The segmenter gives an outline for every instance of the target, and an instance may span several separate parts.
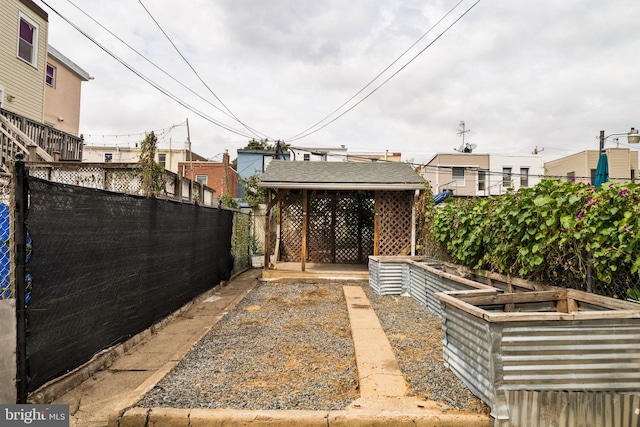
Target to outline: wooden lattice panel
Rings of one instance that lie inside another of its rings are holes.
[[[307,232],[307,261],[318,263],[365,263],[373,252],[373,233],[374,203],[373,194],[369,192],[342,192],[309,193],[309,202]],[[287,262],[301,262],[302,224],[303,218],[302,195],[291,193],[281,201],[281,227],[280,260]]]
[[[379,193],[379,205],[378,209],[379,217],[379,256],[393,256],[398,255],[411,244],[411,234],[412,226],[411,222],[412,214],[413,193],[406,191],[384,191]]]
[[[302,235],[302,219],[303,215],[302,204],[302,194],[290,194],[281,201],[281,226],[280,259],[285,262],[300,262]]]
[[[336,263],[362,263],[367,262],[368,256],[373,254],[373,247],[374,201],[372,195],[359,192],[355,192],[346,197],[338,199],[337,208],[335,236],[336,242]]]
[[[332,198],[321,195],[313,195],[310,199],[309,217],[307,243],[308,243],[308,254],[307,261],[316,263],[333,263],[331,237],[333,202]]]

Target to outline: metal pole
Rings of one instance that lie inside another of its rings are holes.
[[[192,153],[191,148],[190,131],[189,127],[188,118],[186,119],[187,137],[188,147],[189,153],[190,183],[190,188],[189,201],[193,203],[193,182],[195,178],[193,174],[193,168]]]
[[[586,279],[586,291],[590,293],[594,292],[593,291],[593,287],[592,266],[592,260],[590,255],[587,255],[587,261],[586,259],[587,264]]]
[[[26,293],[25,267],[26,263],[26,228],[25,223],[27,196],[27,173],[21,152],[16,155],[16,160],[14,168],[16,182],[15,197],[15,215],[14,230],[15,250],[16,258],[15,262],[17,334],[16,352],[17,360],[17,375],[16,379],[17,393],[17,404],[26,404],[28,387],[27,380],[26,309],[26,305],[25,301]]]
[[[604,129],[600,131],[599,142],[599,152],[602,153],[604,152],[605,132]]]

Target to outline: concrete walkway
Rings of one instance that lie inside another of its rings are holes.
[[[114,349],[107,355],[96,358],[81,370],[70,375],[44,389],[37,395],[33,396],[34,403],[41,401],[51,401],[46,394],[58,394],[61,387],[68,387],[68,381],[85,380],[69,391],[56,398],[52,403],[70,405],[71,427],[91,427],[106,426],[111,415],[115,420],[119,412],[136,404],[138,400],[160,380],[173,369],[188,352],[227,312],[231,310],[257,285],[260,274],[260,270],[250,270],[241,274],[224,287],[217,287],[212,291],[205,294],[173,315],[160,325],[142,333],[138,343],[133,342]]]
[[[41,390],[32,397],[33,403],[45,403],[70,404],[71,427],[125,426],[315,426],[432,426],[488,426],[491,420],[485,415],[442,410],[435,402],[405,396],[407,388],[386,336],[362,289],[355,286],[344,286],[344,291],[348,306],[362,396],[343,411],[246,411],[226,409],[206,410],[202,409],[140,408],[134,407],[138,400],[175,367],[188,352],[226,313],[234,308],[258,282],[262,270],[250,270],[239,275],[225,286],[204,295],[175,314],[162,325],[154,328],[98,357],[86,366]],[[74,385],[71,390],[61,395],[60,389]],[[52,395],[60,395],[52,401]]]
[[[358,286],[342,286],[348,310],[352,337],[354,345],[359,381],[360,394],[362,398],[379,397],[401,397],[406,395],[408,388],[404,376],[401,371],[390,344],[383,329],[362,288]]]

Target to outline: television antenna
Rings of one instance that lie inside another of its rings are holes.
[[[459,124],[461,130],[457,132],[458,136],[462,136],[462,144],[459,148],[455,149],[454,147],[454,150],[459,152],[466,153],[471,153],[477,146],[478,145],[474,144],[465,143],[465,133],[470,132],[470,130],[466,129],[466,125],[464,121],[461,120]]]

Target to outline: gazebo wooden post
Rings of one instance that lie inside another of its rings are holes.
[[[415,190],[414,196],[412,204],[411,215],[411,253],[410,251],[411,256],[415,256],[416,252],[416,238],[417,234],[416,225],[416,204],[420,194],[420,190]]]
[[[331,219],[330,242],[330,246],[332,263],[336,263],[336,221],[337,199],[337,194],[332,194],[331,199]]]
[[[267,270],[269,266],[270,258],[270,215],[271,209],[269,205],[271,201],[272,197],[272,190],[269,188],[266,189],[266,194],[267,208],[265,212],[265,226],[264,255],[264,264],[263,269]]]
[[[362,202],[360,199],[360,203],[357,206],[357,234],[358,256],[358,262],[363,262],[363,251],[362,232],[363,226],[362,222],[363,222],[362,208],[361,204]]]
[[[301,259],[301,271],[305,271],[305,266],[307,254],[307,250],[308,216],[308,193],[306,189],[303,189],[303,196],[302,207],[303,211],[302,220],[302,236]]]
[[[373,255],[375,256],[379,255],[379,234],[380,228],[379,219],[380,199],[380,195],[378,190],[376,189],[374,199],[374,234]]]

